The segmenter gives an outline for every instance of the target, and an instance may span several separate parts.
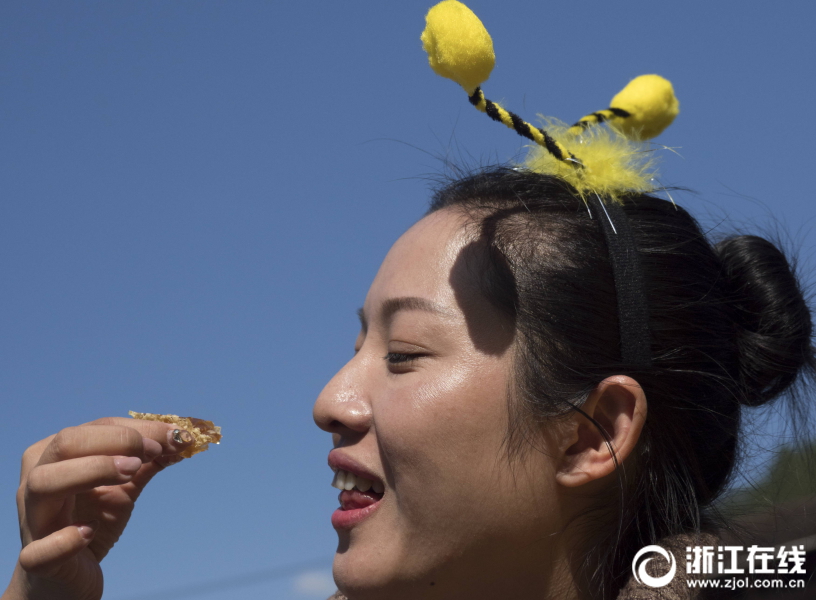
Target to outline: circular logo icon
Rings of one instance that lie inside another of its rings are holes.
[[[632,563],[632,570],[635,577],[638,582],[653,588],[663,587],[670,583],[674,577],[676,572],[676,562],[673,554],[661,547],[656,545],[650,545],[641,549],[635,556]],[[662,556],[670,565],[670,569],[665,575],[658,577],[654,577],[648,574],[646,570],[647,564],[656,557],[652,556],[644,559],[638,564],[641,557],[648,553],[656,553]]]

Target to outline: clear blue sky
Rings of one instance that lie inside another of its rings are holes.
[[[472,109],[460,87],[431,73],[418,39],[430,1],[281,2],[185,0],[125,2],[20,0],[0,3],[0,396],[4,414],[0,429],[0,576],[4,585],[18,552],[14,499],[20,454],[26,446],[63,427],[130,410],[177,413],[213,419],[224,428],[224,444],[161,475],[142,498],[128,534],[105,562],[109,600],[128,600],[157,590],[314,560],[287,576],[240,589],[243,600],[323,599],[336,538],[328,519],[337,502],[326,461],[331,439],[312,424],[310,406],[325,382],[350,357],[358,324],[354,313],[390,244],[426,209],[429,177],[442,169],[434,155],[452,154],[485,163],[517,157],[524,141]],[[540,112],[570,121],[601,107],[633,76],[654,71],[674,81],[682,114],[658,140],[682,154],[664,153],[663,182],[694,189],[675,198],[711,227],[784,228],[799,251],[804,278],[814,281],[814,77],[816,4],[802,0],[775,4],[731,0],[546,2],[473,0],[470,4],[493,35],[498,61],[485,94],[530,119]],[[200,598],[227,599],[238,593],[222,588]]]

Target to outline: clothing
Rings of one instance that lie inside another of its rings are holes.
[[[717,542],[716,537],[709,534],[685,534],[673,536],[660,541],[660,546],[672,553],[676,560],[676,574],[672,581],[666,586],[659,588],[653,588],[638,582],[633,575],[620,591],[616,600],[697,600],[700,596],[699,588],[690,588],[687,583],[686,568],[686,547],[693,546],[714,546]],[[657,568],[653,570],[648,568],[648,573],[658,577],[666,573],[668,569]],[[338,591],[327,600],[348,600],[343,594]]]
[[[700,589],[689,587],[688,582],[690,576],[686,576],[686,548],[693,546],[717,546],[717,537],[710,534],[684,534],[662,539],[658,545],[672,553],[677,562],[676,573],[672,581],[663,588],[653,588],[638,582],[634,576],[630,577],[617,596],[617,600],[693,600],[699,598],[701,594]],[[654,572],[650,569],[646,571],[653,576],[661,576],[667,572],[667,568],[658,569]]]

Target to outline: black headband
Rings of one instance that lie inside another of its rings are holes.
[[[621,345],[621,357],[623,362],[635,366],[647,367],[651,365],[651,345],[648,324],[648,306],[644,290],[642,266],[628,217],[620,204],[613,202],[605,205],[596,195],[588,201],[597,214],[607,244],[616,289]]]

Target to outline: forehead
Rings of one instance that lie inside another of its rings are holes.
[[[467,219],[460,211],[442,210],[426,216],[402,235],[392,247],[383,262],[366,299],[367,310],[372,302],[380,302],[391,297],[416,296],[426,298],[435,302],[448,305],[454,302],[454,291],[451,283],[452,273],[457,262],[461,259],[462,251],[472,238],[466,227]]]

